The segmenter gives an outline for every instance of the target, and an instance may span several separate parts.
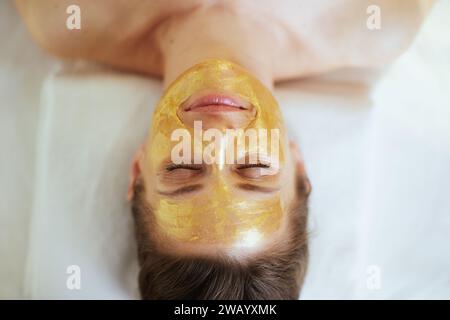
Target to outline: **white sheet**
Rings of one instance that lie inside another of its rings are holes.
[[[450,27],[450,2],[439,2],[413,47],[392,66],[372,91],[357,77],[312,80],[282,85],[276,92],[289,127],[302,148],[313,189],[311,200],[311,259],[302,298],[450,298],[450,153],[450,40],[446,34]],[[2,41],[15,30],[14,43],[24,49],[18,57],[14,45],[1,55],[1,89],[2,95],[1,138],[8,155],[0,157],[1,191],[5,200],[1,205],[0,298],[137,298],[136,259],[129,208],[125,201],[127,170],[133,151],[142,140],[149,123],[152,107],[159,97],[161,87],[157,81],[115,72],[89,65],[64,65],[57,73],[50,72],[53,62],[27,41],[27,37],[15,18],[3,19],[5,12],[11,13],[10,5],[2,3],[1,22],[7,21],[9,33],[1,33]],[[75,264],[82,268],[82,290],[67,290],[66,267]],[[47,74],[40,104],[37,98],[42,76]],[[373,270],[379,272],[375,287],[366,284],[373,279]]]
[[[37,117],[40,110],[39,98],[42,82],[55,62],[40,51],[37,47],[33,45],[25,29],[14,10],[11,1],[0,1],[0,145],[1,149],[0,158],[0,287],[0,298],[19,298],[23,296],[25,262],[28,251],[29,234],[28,229],[32,208],[36,154],[35,137],[38,124]]]
[[[38,142],[40,153],[35,198],[28,270],[27,294],[31,297],[58,298],[120,298],[137,297],[137,269],[130,211],[126,201],[127,170],[133,153],[137,148],[148,126],[150,114],[149,104],[155,103],[160,89],[159,83],[124,74],[113,73],[93,67],[83,65],[70,72],[70,65],[46,81],[43,93],[40,136]],[[82,290],[72,291],[66,288],[66,268],[71,265],[80,266],[82,274]]]

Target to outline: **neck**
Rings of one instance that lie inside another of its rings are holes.
[[[250,20],[239,13],[220,7],[210,7],[208,8],[200,8],[189,13],[171,18],[159,34],[159,41],[164,58],[164,88],[174,81],[182,72],[200,61],[211,58],[217,58],[229,60],[242,66],[250,72],[272,91],[274,82],[272,70],[272,62],[268,53],[270,43],[274,39],[269,39],[269,34],[264,31],[264,20]]]

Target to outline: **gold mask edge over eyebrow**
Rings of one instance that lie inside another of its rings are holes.
[[[218,244],[223,245],[252,247],[269,237],[281,227],[283,214],[285,210],[280,191],[261,199],[253,199],[236,194],[218,166],[212,165],[211,176],[211,186],[208,186],[208,191],[186,197],[179,198],[156,194],[156,201],[152,202],[157,227],[168,236],[178,241],[211,245]],[[270,91],[258,80],[241,67],[229,61],[217,59],[209,59],[195,65],[183,73],[166,89],[155,110],[146,148],[145,164],[155,173],[168,158],[176,142],[171,141],[171,134],[176,129],[184,128],[192,133],[192,128],[187,127],[177,115],[177,108],[194,93],[205,89],[231,93],[239,96],[252,104],[256,109],[256,116],[246,128],[266,129],[268,133],[272,129],[279,129],[279,164],[282,171],[285,154],[285,132],[279,107]],[[269,147],[271,141],[269,133],[267,140]]]

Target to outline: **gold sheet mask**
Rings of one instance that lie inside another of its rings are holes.
[[[257,199],[237,195],[225,176],[229,167],[220,159],[216,160],[211,166],[209,183],[206,187],[207,191],[202,191],[197,194],[178,197],[157,194],[152,202],[156,222],[160,229],[170,237],[180,241],[207,244],[218,244],[238,246],[254,246],[275,232],[281,226],[284,209],[279,192]],[[173,149],[179,142],[171,138],[174,131],[181,128],[191,132],[193,153],[199,152],[198,146],[205,148],[206,141],[196,141],[200,138],[194,134],[193,128],[182,122],[177,114],[178,107],[195,93],[204,90],[209,90],[233,94],[250,103],[256,110],[255,118],[244,129],[266,129],[269,134],[272,129],[279,129],[279,139],[278,162],[281,169],[283,167],[286,147],[284,128],[280,111],[277,104],[270,91],[261,83],[241,67],[228,61],[215,59],[201,62],[183,73],[168,87],[156,108],[146,147],[144,163],[149,168],[149,172],[158,172],[170,156]],[[259,145],[237,151],[242,155],[262,152]],[[271,146],[271,137],[268,133],[266,145]],[[225,148],[227,144],[221,143],[219,148]]]

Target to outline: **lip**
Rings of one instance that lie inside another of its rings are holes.
[[[245,103],[239,99],[227,95],[219,94],[207,94],[196,99],[187,105],[184,109],[184,111],[189,112],[234,112],[248,110],[248,109]]]

